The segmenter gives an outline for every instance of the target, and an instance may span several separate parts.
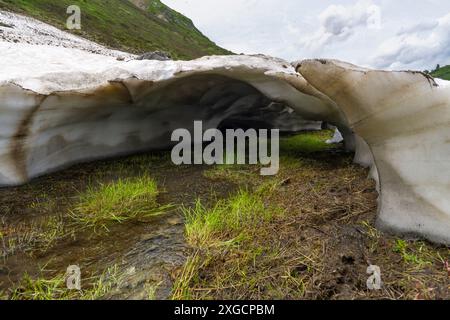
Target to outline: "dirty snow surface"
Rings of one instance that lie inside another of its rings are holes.
[[[15,43],[21,43],[35,45],[42,45],[55,46],[81,50],[102,55],[116,57],[131,58],[135,56],[116,50],[112,50],[100,45],[72,34],[58,29],[52,26],[32,18],[9,12],[0,10],[0,41]]]

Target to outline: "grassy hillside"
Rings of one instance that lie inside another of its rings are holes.
[[[191,20],[164,5],[158,0],[94,0],[0,0],[0,9],[7,10],[28,15],[53,25],[64,30],[67,17],[66,8],[71,5],[79,5],[82,12],[82,29],[72,31],[79,35],[112,48],[135,53],[142,53],[147,51],[162,50],[170,53],[174,58],[183,59],[190,59],[212,54],[229,54],[230,52],[217,46],[197,30]],[[147,6],[143,8],[142,3]]]
[[[164,4],[159,0],[127,0],[129,1],[139,8],[156,16],[161,19],[174,25],[180,28],[185,29],[198,34],[201,35],[201,33],[194,25],[191,19],[188,18],[176,11],[172,9]]]
[[[433,77],[442,79],[446,80],[450,80],[450,66],[444,66],[446,67],[441,67],[441,68],[432,72],[431,74]]]

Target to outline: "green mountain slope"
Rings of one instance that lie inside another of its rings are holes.
[[[436,78],[440,78],[446,80],[450,80],[450,66],[440,67],[439,69],[432,72],[431,75]]]
[[[157,0],[40,0],[0,0],[0,9],[25,14],[55,26],[61,29],[65,29],[65,23],[68,16],[65,11],[69,5],[79,5],[82,13],[82,29],[72,31],[76,34],[112,48],[135,53],[142,53],[148,51],[160,50],[168,52],[176,59],[194,59],[205,55],[222,54],[231,54],[226,50],[219,47],[196,29],[191,20],[166,6]],[[143,2],[149,6],[145,7],[138,3]]]
[[[165,21],[177,26],[178,27],[201,35],[201,33],[194,25],[191,19],[188,18],[174,10],[164,4],[159,0],[128,0],[132,3],[139,8],[152,14]]]

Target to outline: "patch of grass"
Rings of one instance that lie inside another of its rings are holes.
[[[70,297],[70,292],[66,289],[64,289],[64,283],[65,281],[64,276],[57,276],[50,279],[40,278],[34,279],[27,274],[25,274],[19,287],[14,290],[11,294],[10,300],[52,300],[57,298],[55,297],[60,297],[62,299]]]
[[[66,231],[65,224],[62,218],[57,216],[51,216],[53,217],[46,218],[43,225],[41,229],[42,230],[38,235],[38,242],[40,242],[40,247],[46,250],[54,244],[58,239],[63,238],[67,234]]]
[[[369,240],[368,247],[369,253],[373,254],[374,253],[375,253],[379,245],[379,241],[382,236],[380,232],[368,221],[363,221],[360,223],[363,227],[365,232],[365,234]]]
[[[91,278],[91,282],[88,286],[88,289],[81,292],[81,299],[86,300],[96,300],[104,297],[108,294],[113,291],[113,289],[120,286],[122,282],[124,274],[120,272],[120,271],[117,265],[113,265],[107,269],[99,276]]]
[[[35,183],[20,187],[17,191],[15,214],[20,217],[23,198],[36,199],[35,212],[63,214],[76,203],[76,193],[63,194],[68,190],[83,190],[89,177],[105,182],[121,177],[127,179],[139,173],[146,174],[150,165],[153,173],[158,168],[165,168],[158,173],[160,178],[172,175],[175,179],[165,181],[168,190],[173,190],[170,183],[187,182],[181,191],[168,195],[178,203],[176,196],[182,195],[181,203],[192,203],[197,196],[203,197],[198,206],[191,207],[193,226],[187,262],[178,270],[166,265],[174,279],[172,299],[421,299],[449,299],[448,284],[450,249],[423,241],[401,240],[377,230],[375,226],[377,196],[374,183],[366,179],[368,171],[352,164],[352,154],[322,152],[307,154],[300,152],[282,156],[280,171],[276,177],[260,177],[256,166],[228,166],[227,172],[218,179],[236,179],[234,183],[256,201],[256,206],[246,199],[237,207],[260,209],[262,201],[264,209],[276,211],[270,219],[252,219],[252,213],[244,214],[246,223],[236,227],[226,218],[222,222],[217,212],[222,212],[226,216],[232,208],[230,199],[238,197],[238,193],[217,203],[219,198],[230,193],[216,193],[226,183],[202,179],[195,167],[195,176],[184,176],[178,181],[178,169],[159,155],[145,155],[83,165],[82,184],[67,184],[73,174],[66,174],[59,178],[64,182],[54,191],[55,179],[48,179],[46,192],[39,191]],[[381,291],[368,291],[366,285],[366,267],[371,264],[380,266],[384,285]],[[97,292],[110,285],[106,298],[119,296],[121,290],[105,277]],[[0,230],[5,240],[17,232],[18,225],[2,226],[0,221]],[[143,297],[154,298],[157,278],[143,288]],[[99,278],[82,278],[82,290],[90,290]],[[44,227],[45,221],[23,225],[24,233]],[[97,246],[99,237],[95,237],[93,242],[76,241],[74,248],[81,242],[82,250]],[[208,186],[199,191],[190,189],[191,177]],[[73,257],[64,245],[63,251],[57,250],[68,264]],[[102,252],[115,255],[127,252],[115,246]],[[32,280],[52,280],[55,273],[33,276]],[[4,280],[0,299],[6,299],[11,291]],[[3,195],[3,212],[9,206],[10,192]],[[56,298],[66,295],[63,285],[55,288]],[[47,205],[44,200],[48,197],[57,198],[57,205]],[[82,299],[81,292],[70,292],[69,299]],[[95,260],[99,251],[95,250],[87,256]],[[46,284],[47,292],[52,292],[52,282]],[[9,266],[17,268],[14,256]],[[278,208],[283,208],[282,214],[277,214]],[[161,293],[167,289],[165,281]],[[107,237],[117,239],[110,233]]]
[[[246,231],[249,225],[257,226],[272,219],[278,213],[276,209],[268,207],[264,202],[260,194],[242,190],[240,190],[237,194],[228,199],[219,201],[211,208],[207,208],[198,200],[193,208],[189,208],[185,207],[182,209],[186,217],[186,233],[188,242],[193,246],[202,247],[215,246],[223,244],[229,244],[239,240],[249,235]]]
[[[422,243],[415,243],[420,247],[416,248],[411,248],[406,240],[397,239],[393,248],[394,252],[399,253],[402,257],[404,262],[418,267],[422,268],[428,264],[431,265],[432,263],[424,259],[421,254],[425,247]]]
[[[263,191],[250,192],[246,190],[241,190],[235,195],[225,200],[221,200],[209,209],[198,200],[193,208],[183,208],[186,218],[186,240],[192,246],[193,250],[175,282],[172,299],[190,299],[194,297],[196,288],[205,286],[209,283],[218,288],[226,286],[234,281],[241,281],[246,278],[247,267],[255,264],[257,258],[265,253],[269,256],[270,250],[260,246],[255,241],[255,237],[261,234],[265,227],[275,219],[283,216],[284,211],[265,202],[268,189],[262,189]],[[222,261],[226,256],[231,263],[227,265],[233,268],[228,270],[226,274],[222,274],[223,278],[215,276],[205,283],[205,279],[201,279],[202,271],[218,261]]]
[[[29,224],[20,224],[14,227],[4,223],[0,227],[0,257],[4,258],[19,252],[32,252],[38,250],[44,252],[53,246],[58,240],[64,238],[71,233],[66,230],[66,226],[61,216],[52,216],[50,217],[44,217],[40,222],[36,222]]]
[[[304,132],[294,135],[280,138],[280,170],[290,170],[288,169],[298,168],[305,163],[298,155],[306,154],[329,151],[340,147],[340,145],[333,144],[331,145],[326,143],[326,140],[331,139],[335,133],[331,130],[323,130],[321,131]],[[261,165],[248,165],[226,164],[216,165],[204,171],[204,176],[213,180],[225,180],[242,185],[255,185],[265,180],[260,178],[260,171]],[[231,162],[235,161],[236,155],[230,155]]]
[[[159,283],[153,284],[148,284],[150,283],[145,284],[146,298],[146,300],[157,300],[157,291],[159,287],[163,282],[161,280]]]
[[[120,284],[122,280],[122,276],[116,264],[104,271],[101,275],[92,277],[87,279],[82,279],[82,290],[68,290],[66,284],[66,275],[61,274],[51,277],[44,277],[45,270],[41,270],[41,277],[34,278],[27,274],[24,275],[19,285],[10,292],[5,298],[12,300],[96,300],[104,297]]]
[[[326,143],[326,140],[331,139],[334,133],[332,130],[324,130],[318,131],[306,132],[287,137],[282,137],[280,140],[280,154],[289,155],[295,155],[301,153],[310,153],[327,151],[336,148],[336,145],[331,145]]]
[[[77,223],[86,227],[101,228],[108,230],[107,226],[112,223],[122,223],[130,220],[143,219],[162,214],[171,206],[162,206],[158,205],[157,198],[159,191],[155,180],[148,176],[144,175],[136,178],[122,179],[112,183],[102,184],[99,188],[90,186],[86,191],[81,194],[79,202],[71,212],[71,218]]]
[[[201,268],[208,265],[208,259],[202,258],[200,256],[199,251],[195,251],[194,253],[187,257],[186,261],[181,272],[175,280],[173,287],[172,300],[190,300],[195,298],[192,291],[192,286],[200,281],[199,277],[199,273]]]
[[[258,177],[259,171],[259,166],[241,165],[232,165],[224,164],[222,165],[216,165],[204,171],[203,174],[206,178],[213,180],[226,180],[238,184],[247,184],[252,182]],[[251,166],[254,170],[250,170]]]

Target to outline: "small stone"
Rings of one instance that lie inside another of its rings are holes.
[[[136,268],[134,266],[130,266],[132,267],[127,268],[125,272],[126,275],[130,275],[130,276],[135,274],[136,272]]]
[[[173,226],[173,225],[177,225],[182,224],[182,221],[180,217],[172,217],[167,220],[167,221],[169,224]]]
[[[155,238],[156,235],[154,234],[144,234],[140,236],[140,240],[143,241],[147,241],[152,239]]]

